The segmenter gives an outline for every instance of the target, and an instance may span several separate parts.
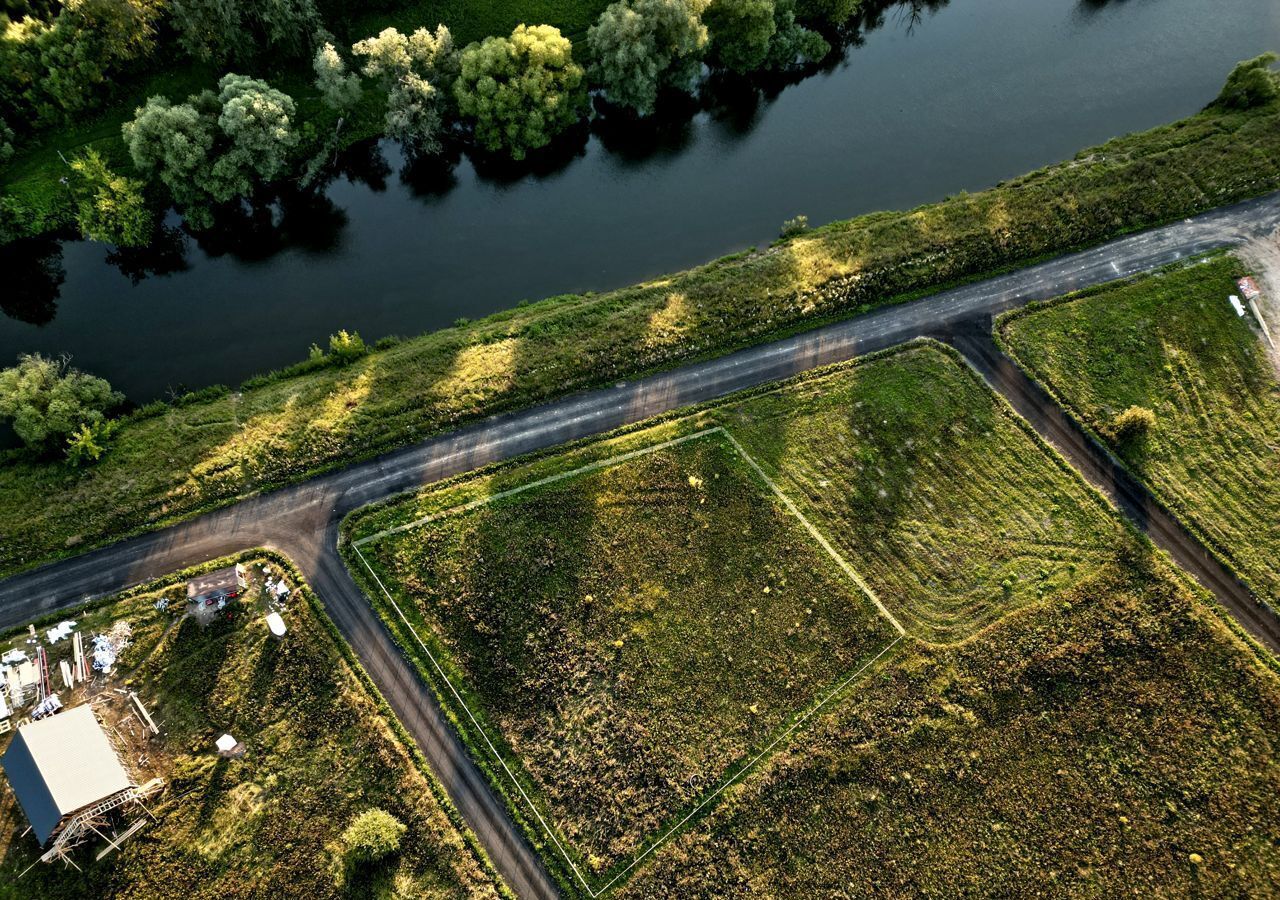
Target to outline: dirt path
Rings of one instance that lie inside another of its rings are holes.
[[[1276,229],[1267,236],[1253,239],[1241,245],[1237,253],[1253,273],[1263,293],[1259,306],[1266,321],[1275,346],[1269,346],[1263,341],[1269,352],[1269,356],[1276,373],[1280,378],[1280,229]]]

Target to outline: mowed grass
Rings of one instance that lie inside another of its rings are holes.
[[[418,440],[467,420],[761,340],[821,319],[849,315],[1017,263],[1280,187],[1280,106],[1279,102],[1243,114],[1209,111],[1177,123],[1110,142],[1072,160],[991,189],[905,212],[878,213],[827,226],[760,252],[730,258],[646,283],[605,293],[558,297],[400,343],[347,366],[297,374],[124,422],[104,459],[86,470],[10,455],[0,466],[0,574],[230,503],[237,497]]]
[[[545,485],[372,542],[361,549],[418,628],[447,660],[456,684],[520,764],[540,804],[592,877],[628,861],[657,830],[718,783],[788,721],[885,648],[898,634],[740,458],[723,434],[714,432],[625,461]],[[446,491],[449,502],[458,502],[488,487],[483,480]],[[504,475],[504,482],[535,479],[536,472],[522,468]]]
[[[1257,596],[1273,603],[1280,601],[1280,386],[1250,319],[1239,319],[1226,302],[1243,267],[1232,257],[1222,258],[1099,290],[1007,319],[1001,329],[1002,338],[1017,360],[1062,399],[1072,413],[1102,437],[1155,493],[1244,579]],[[1155,411],[1157,423],[1144,440],[1118,444],[1111,425],[1115,414],[1135,404]]]
[[[115,620],[126,620],[133,626],[133,645],[123,654],[107,694],[120,684],[138,692],[163,732],[146,750],[150,771],[158,770],[168,787],[148,806],[158,820],[100,863],[84,848],[74,858],[83,872],[59,864],[37,865],[18,879],[40,853],[8,788],[0,791],[0,898],[98,898],[363,897],[491,898],[500,896],[492,872],[462,835],[460,820],[394,730],[390,714],[351,665],[309,593],[304,600],[296,590],[285,616],[289,632],[279,641],[272,639],[256,606],[261,589],[255,582],[234,619],[219,618],[207,627],[154,610],[156,598],[184,596],[183,582],[174,580],[132,592],[77,619],[86,635],[105,632]],[[372,806],[388,810],[407,826],[400,851],[385,867],[351,878],[341,890],[333,877],[342,832],[354,816]],[[220,760],[212,742],[226,730],[245,743],[248,751],[241,760]]]
[[[914,636],[942,644],[964,638],[1015,608],[1059,590],[1115,556],[1119,527],[1097,495],[1044,449],[1032,432],[969,368],[936,345],[924,345],[874,363],[858,365],[721,408],[715,414],[828,537]]]
[[[611,457],[719,427],[727,431],[855,570],[908,633],[911,644],[962,646],[1017,611],[1047,602],[1133,555],[1137,541],[1102,501],[948,349],[923,342],[697,410],[684,417],[527,463],[511,464],[359,514],[346,526],[398,603],[526,775],[567,839],[585,855],[592,871],[605,873],[656,836],[661,825],[714,781],[708,758],[738,758],[832,681],[896,635],[885,618],[873,618],[816,543],[732,454],[732,446],[714,432],[594,473],[539,486],[459,515],[448,511]],[[433,671],[371,580],[370,596],[430,679]],[[831,703],[856,705],[873,668]],[[779,745],[785,754],[800,753],[810,737],[803,729]],[[429,517],[432,521],[389,536],[373,535]],[[698,782],[681,784],[678,772],[699,772]],[[879,627],[868,644],[867,621]],[[536,840],[539,825],[524,820]]]
[[[809,729],[806,739],[737,786],[710,819],[667,846],[619,892],[627,898],[862,897],[1265,897],[1280,892],[1280,681],[1199,601],[1155,567],[1135,560],[1102,568],[1078,584],[1003,619],[965,643],[948,648],[912,643],[861,690]]]

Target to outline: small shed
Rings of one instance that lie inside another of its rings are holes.
[[[232,566],[210,572],[192,579],[188,582],[187,589],[188,602],[199,605],[209,605],[221,600],[227,600],[237,598],[247,585],[244,568],[240,563]]]
[[[86,704],[23,726],[18,729],[0,763],[39,843],[45,846],[75,815],[111,805],[135,787],[90,706]]]

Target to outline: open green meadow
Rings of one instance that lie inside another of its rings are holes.
[[[9,789],[0,790],[0,898],[78,898],[381,897],[490,898],[501,895],[494,876],[437,784],[408,748],[407,739],[307,590],[295,591],[284,616],[289,631],[280,641],[271,638],[258,607],[262,601],[261,572],[255,567],[247,596],[205,627],[181,613],[184,582],[174,578],[133,591],[74,618],[86,636],[107,631],[115,621],[129,621],[134,637],[109,680],[98,676],[88,690],[104,704],[98,716],[117,725],[131,764],[142,758],[143,777],[164,777],[167,789],[147,805],[157,819],[105,860],[92,861],[98,846],[78,850],[73,858],[82,872],[59,863],[39,864],[18,878],[39,857],[35,839],[21,834],[27,824]],[[341,835],[354,816],[374,806],[387,810],[407,826],[399,853],[382,865],[344,875],[339,886]],[[119,685],[137,692],[162,730],[156,740],[140,740],[141,730],[118,719],[112,709],[129,703],[114,692]],[[213,742],[224,730],[246,744],[247,754],[239,760],[220,759]],[[171,598],[170,610],[158,611],[153,604],[161,597]],[[68,641],[50,656],[69,655]],[[75,703],[86,699],[78,686]],[[283,562],[269,561],[278,574]]]
[[[845,687],[821,708],[861,708],[863,694],[905,646],[910,659],[969,643],[1021,610],[1038,608],[1145,551],[1100,499],[948,349],[929,343],[912,345],[564,452],[502,466],[358,513],[347,525],[347,557],[385,620],[444,698],[463,734],[554,866],[559,851],[482,747],[492,739],[562,841],[598,887],[659,838],[678,813],[689,811],[758,747],[790,757],[809,743],[809,729],[778,732],[836,683]],[[418,642],[423,641],[485,729],[482,736],[451,698]],[[862,579],[883,611],[860,597],[853,580]],[[819,535],[855,573],[850,578],[820,542]],[[909,640],[895,642],[899,620]]]
[[[944,648],[913,642],[859,689],[857,697],[835,706],[790,749],[735,787],[713,815],[663,848],[619,893],[627,898],[1067,896],[1074,897],[1263,897],[1280,891],[1280,679],[1180,583],[1140,562],[1106,566],[1051,597],[1020,610],[961,644]]]
[[[1227,256],[1098,290],[1009,317],[1000,327],[1001,338],[1014,357],[1061,399],[1074,415],[1101,437],[1150,488],[1263,599],[1280,602],[1280,387],[1255,328],[1235,314],[1226,301],[1243,269],[1237,259]],[[1113,418],[1135,404],[1155,412],[1155,423],[1146,434],[1127,440],[1115,433]]]
[[[345,366],[309,367],[227,392],[156,408],[122,423],[103,459],[87,470],[11,454],[0,468],[0,572],[5,573],[199,513],[250,493],[415,441],[483,415],[523,406],[575,389],[718,353],[829,318],[845,316],[1010,266],[1280,187],[1280,101],[1245,112],[1212,111],[1084,151],[1073,161],[1042,170],[981,193],[963,195],[911,211],[878,213],[836,223],[768,248],[608,293],[557,297],[389,346]]]

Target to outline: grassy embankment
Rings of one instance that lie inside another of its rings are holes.
[[[90,148],[97,150],[112,167],[126,174],[136,174],[121,137],[121,127],[151,95],[165,95],[176,101],[215,85],[224,69],[193,63],[174,48],[157,56],[156,72],[120,86],[111,104],[97,115],[71,125],[46,131],[20,148],[14,159],[0,170],[0,194],[10,196],[27,212],[29,234],[42,234],[75,224],[67,188],[59,182],[69,172],[59,153],[69,158]],[[443,23],[449,26],[459,46],[492,35],[507,35],[520,22],[553,24],[577,44],[606,5],[608,0],[490,0],[476,3],[459,0],[417,0],[389,9],[367,11],[348,22],[336,22],[329,25],[346,45],[392,26],[406,32]],[[284,67],[268,61],[256,66],[229,66],[230,70],[263,77],[296,99],[300,121],[312,124],[318,134],[329,134],[336,125],[335,115],[323,106],[315,89],[309,58]],[[381,134],[385,98],[373,86],[367,86],[360,104],[345,117],[340,141],[344,146]]]
[[[113,689],[122,684],[137,691],[162,729],[161,737],[145,745],[146,777],[158,774],[169,784],[149,807],[159,820],[99,863],[87,849],[74,857],[82,872],[58,864],[38,865],[19,880],[38,852],[9,790],[0,791],[0,897],[181,897],[186,898],[388,896],[460,898],[495,897],[505,893],[424,762],[306,587],[285,613],[289,631],[282,641],[271,640],[260,613],[260,576],[255,566],[252,586],[234,619],[219,618],[204,629],[189,619],[153,608],[157,597],[183,597],[183,582],[176,576],[127,593],[75,616],[85,634],[102,633],[120,619],[133,625],[133,640],[107,684],[108,708],[122,701]],[[400,853],[386,867],[349,879],[345,893],[335,886],[333,871],[341,833],[354,815],[374,806],[386,809],[407,825]],[[219,760],[212,741],[228,730],[249,747],[243,760]],[[247,554],[290,572],[294,586],[302,584],[283,560]],[[51,659],[69,655],[69,641],[52,647]]]
[[[762,521],[794,522],[774,500],[768,516],[758,507],[761,482],[744,505],[742,478],[703,453],[664,451],[374,540],[360,549],[423,640],[428,642],[559,835],[601,881],[661,834],[792,714],[896,635],[883,619],[874,639],[830,624],[848,590],[820,591],[810,538]],[[1093,492],[953,355],[930,345],[905,348],[563,453],[499,467],[360,513],[346,527],[353,540],[602,459],[716,426],[724,427],[814,523],[907,629],[910,643],[937,647],[961,644],[1016,610],[1039,605],[1144,550]],[[430,663],[347,544],[348,560],[395,634],[450,706]],[[555,866],[558,854],[517,800],[513,810]],[[483,766],[482,740],[455,706],[451,714]],[[834,702],[858,706],[867,677]],[[488,767],[497,790],[514,795],[501,770]],[[723,761],[718,770],[699,761],[709,753]],[[558,866],[567,891],[573,879]]]
[[[346,366],[257,381],[241,392],[174,407],[123,424],[108,455],[88,471],[12,457],[0,470],[0,573],[198,513],[252,492],[417,440],[478,416],[531,403],[577,388],[719,352],[819,321],[910,298],[930,289],[1280,187],[1280,103],[1245,113],[1210,112],[1085,151],[1076,159],[979,193],[904,212],[878,213],[830,225],[762,252],[733,257],[637,286],[606,293],[557,297],[401,343]]]
[[[1122,458],[1126,465],[1264,600],[1280,604],[1280,387],[1251,320],[1238,318],[1226,301],[1243,266],[1231,256],[1084,293],[1011,315],[1000,324],[999,332],[1009,352]],[[1155,411],[1156,424],[1143,439],[1119,442],[1111,424],[1115,414],[1135,404]]]

